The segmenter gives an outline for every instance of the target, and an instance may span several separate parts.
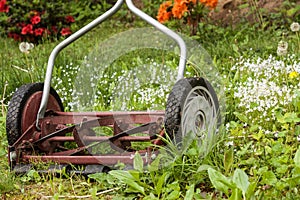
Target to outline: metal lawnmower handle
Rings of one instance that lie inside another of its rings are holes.
[[[49,57],[48,62],[46,74],[44,84],[43,93],[39,110],[37,115],[36,126],[39,130],[39,120],[43,118],[46,111],[50,90],[52,75],[54,64],[55,59],[59,52],[67,46],[101,23],[108,18],[114,14],[120,9],[124,2],[124,0],[118,0],[113,7],[91,22],[67,38],[60,43],[54,48]],[[129,10],[139,17],[176,41],[179,46],[180,50],[180,59],[179,63],[178,70],[177,80],[182,79],[184,76],[186,61],[187,54],[186,45],[183,39],[177,34],[142,11],[137,8],[132,2],[132,0],[125,0]]]

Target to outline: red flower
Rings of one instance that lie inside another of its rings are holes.
[[[28,24],[22,28],[21,34],[24,35],[29,34],[33,34],[33,28],[32,24]]]
[[[66,27],[68,28],[62,28],[62,30],[60,32],[62,36],[66,36],[71,34],[71,32],[70,28]]]
[[[35,37],[36,36],[42,36],[44,32],[44,29],[42,28],[38,28],[34,30]]]
[[[31,22],[33,25],[38,24],[41,20],[40,16],[36,15],[31,18]]]
[[[69,15],[65,17],[65,19],[67,23],[71,23],[75,22],[75,18],[74,20],[73,16]]]
[[[8,37],[14,39],[16,41],[21,41],[21,36],[20,35],[16,33],[10,33],[12,32],[8,33]]]
[[[57,27],[56,26],[52,26],[51,28],[52,32],[57,33],[58,31]]]
[[[5,13],[9,12],[9,7],[6,3],[6,0],[0,0],[0,12],[7,12]]]

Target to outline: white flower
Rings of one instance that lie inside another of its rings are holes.
[[[225,145],[229,147],[232,146],[234,146],[234,142],[232,141],[228,141]]]
[[[19,45],[19,50],[24,53],[30,53],[28,52],[34,48],[34,44],[26,42],[21,42]]]
[[[278,44],[277,51],[277,55],[282,56],[283,56],[287,54],[288,47],[288,43],[284,41],[280,41]]]
[[[290,27],[291,29],[292,30],[290,31],[297,32],[300,30],[300,26],[298,22],[293,22]]]

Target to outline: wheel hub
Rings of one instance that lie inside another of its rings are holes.
[[[192,133],[192,137],[197,137],[203,139],[205,132],[211,132],[213,127],[214,122],[213,120],[216,115],[215,105],[214,104],[211,96],[208,90],[202,86],[198,86],[193,88],[187,96],[184,106],[182,110],[182,119],[181,123],[182,131],[182,137],[186,136],[188,133]]]

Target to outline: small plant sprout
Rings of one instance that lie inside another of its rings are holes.
[[[34,44],[32,43],[25,42],[21,42],[19,45],[19,50],[23,53],[29,53],[31,49],[32,50],[34,48]]]

